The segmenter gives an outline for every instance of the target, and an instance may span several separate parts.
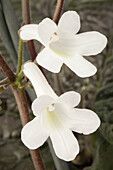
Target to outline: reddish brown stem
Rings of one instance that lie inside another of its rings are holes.
[[[12,71],[7,64],[1,54],[0,57],[0,66],[6,77],[8,77],[8,79],[12,82],[16,81],[15,80],[15,76]]]
[[[12,87],[15,98],[17,103],[20,115],[21,121],[23,126],[30,121],[28,109],[26,102],[27,102],[26,99],[26,97],[24,88],[20,89],[16,88],[18,87],[14,85]]]
[[[35,50],[35,46],[34,45],[33,40],[27,42],[30,53],[32,60],[33,61],[34,61],[37,55]]]
[[[34,165],[35,165],[35,170],[44,170],[44,168],[43,164],[41,160],[40,154],[38,150],[38,149],[34,150],[30,150],[30,151]],[[38,165],[37,163],[38,161]]]
[[[23,18],[23,22],[26,24],[30,24],[30,13],[29,0],[22,0],[22,6]]]
[[[29,0],[22,0],[22,6],[23,18],[23,22],[26,26],[26,24],[30,24],[30,5]],[[32,39],[31,41],[27,42],[29,50],[32,60],[33,62],[34,60],[35,59],[37,54],[36,55],[35,47]]]
[[[27,100],[26,97],[25,90],[24,88],[20,89],[18,89],[18,87],[14,85],[12,85],[12,89],[17,103],[20,115],[21,121],[23,126],[30,121],[29,113],[27,104]],[[35,168],[35,170],[44,170],[44,167],[41,159],[40,154],[38,150],[38,149],[34,150],[30,150],[30,151],[32,158]]]
[[[58,0],[57,3],[55,12],[53,18],[53,20],[57,25],[61,14],[62,9],[64,0]]]

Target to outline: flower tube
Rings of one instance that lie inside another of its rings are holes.
[[[31,82],[35,90],[37,97],[41,96],[42,95],[48,95],[55,98],[56,97],[58,96],[56,94],[50,86],[49,84],[43,75],[43,74],[37,66],[37,65],[32,62],[26,62],[23,67],[23,71],[24,73],[28,78]]]

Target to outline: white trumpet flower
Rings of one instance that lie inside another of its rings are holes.
[[[100,125],[100,120],[97,115],[92,111],[87,109],[83,109],[73,108],[75,107],[79,104],[80,100],[80,94],[76,92],[72,91],[68,92],[65,93],[60,96],[57,96],[51,88],[50,86],[39,69],[34,63],[30,62],[24,65],[23,73],[24,71],[24,73],[29,79],[32,83],[36,92],[37,96],[37,98],[33,101],[32,106],[33,113],[36,117],[31,121],[24,126],[22,130],[21,137],[22,140],[25,145],[30,149],[35,149],[39,147],[44,144],[44,143],[49,136],[51,140],[56,154],[59,158],[64,160],[66,161],[70,161],[74,159],[79,152],[79,146],[78,142],[76,138],[73,134],[72,131],[74,131],[80,133],[87,134],[85,135],[92,133],[97,130],[97,129]]]
[[[20,31],[19,31],[21,39],[25,40],[26,41],[34,39],[37,40],[42,43],[45,47],[42,51],[38,54],[37,59],[38,64],[50,71],[55,73],[59,72],[63,63],[67,65],[71,70],[79,76],[82,77],[87,77],[91,76],[95,74],[97,70],[95,66],[93,65],[82,56],[84,56],[95,55],[100,53],[105,47],[107,43],[107,38],[102,34],[96,31],[87,32],[83,33],[77,34],[80,28],[80,19],[78,14],[74,11],[68,11],[64,13],[59,21],[58,26],[50,19],[48,18],[43,19],[39,24],[39,25],[35,24],[31,24],[21,27]]]

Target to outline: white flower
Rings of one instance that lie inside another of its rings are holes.
[[[25,145],[30,149],[35,149],[39,147],[44,144],[44,143],[49,136],[51,140],[56,154],[59,158],[64,160],[67,161],[73,160],[79,152],[79,146],[78,142],[76,138],[73,134],[72,131],[78,132],[79,133],[88,134],[92,133],[97,130],[97,129],[100,125],[100,120],[97,115],[93,111],[86,109],[81,109],[73,108],[78,105],[80,101],[80,94],[72,91],[65,93],[59,97],[53,92],[40,71],[39,70],[37,66],[33,63],[29,62],[31,63],[26,63],[24,66],[24,70],[23,70],[26,75],[31,81],[35,89],[38,98],[36,98],[32,104],[32,108],[33,112],[36,117],[31,121],[24,126],[22,130],[21,137],[22,140]],[[44,89],[44,91],[41,90]]]
[[[101,52],[105,47],[107,43],[107,38],[102,34],[96,31],[88,32],[77,34],[80,28],[80,19],[78,14],[74,11],[68,11],[64,13],[59,21],[58,26],[50,19],[48,18],[43,19],[39,24],[40,25],[32,24],[23,26],[20,30],[20,35],[21,39],[26,40],[28,40],[35,39],[39,41],[45,46],[44,50],[38,54],[37,59],[38,64],[52,72],[57,73],[59,72],[63,63],[64,63],[75,73],[79,76],[82,77],[87,77],[91,76],[95,74],[97,70],[95,66],[93,65],[82,56],[84,56],[95,55]]]

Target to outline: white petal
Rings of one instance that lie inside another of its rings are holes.
[[[54,99],[52,97],[45,95],[41,96],[40,97],[35,99],[32,104],[32,109],[35,116],[39,115],[40,113],[41,115],[41,111],[42,112],[48,107],[49,107],[50,104],[54,103]]]
[[[58,35],[63,36],[69,36],[74,35],[79,31],[80,27],[80,18],[78,14],[76,13],[78,12],[72,11],[68,11],[64,13],[59,21],[58,26]]]
[[[77,139],[76,139],[71,131],[67,129],[62,128],[60,129],[61,128],[54,130],[53,133],[52,132],[50,136],[53,146],[53,147],[57,156],[61,159],[65,160],[66,161],[70,161],[74,159],[77,155],[79,152],[79,147]]]
[[[50,49],[48,48],[44,48],[38,55],[36,59],[38,64],[50,71],[54,73],[58,73],[60,70],[63,63],[62,59]]]
[[[66,104],[67,105],[72,108],[73,107],[77,106],[79,104],[80,100],[80,98],[81,98],[79,93],[72,91],[68,91],[70,92],[67,92],[63,94],[59,97],[58,97],[56,101],[62,103]]]
[[[57,25],[50,19],[48,18],[46,18],[41,21],[43,22],[40,22],[38,28],[39,36],[43,45],[46,46],[48,45],[53,33],[55,33],[57,29]]]
[[[99,54],[106,46],[107,42],[107,38],[102,34],[98,32],[94,31],[90,32],[87,32],[76,35],[75,38],[76,43],[75,46],[76,53],[79,54],[86,56]]]
[[[79,55],[76,55],[72,57],[68,57],[65,61],[64,63],[75,73],[80,77],[84,78],[85,77],[89,77],[95,74],[97,70],[95,66],[88,61],[86,59]]]
[[[24,144],[30,149],[35,149],[41,146],[47,139],[49,135],[48,129],[46,128],[44,124],[42,124],[42,123],[38,117],[35,118],[24,126],[21,133],[21,139]]]
[[[66,124],[64,125],[68,127],[67,123],[68,121],[68,115],[70,115],[70,110],[71,112],[72,108],[70,108],[70,105],[62,103],[58,102],[60,103],[57,103],[57,100],[55,104],[54,103],[55,111],[62,121],[61,120],[62,124]]]
[[[49,46],[53,51],[55,53],[61,58],[61,56],[63,60],[64,59],[69,56],[75,55],[76,53],[75,49],[76,45],[75,47],[76,43],[75,45],[75,36],[73,37],[68,38],[68,37],[67,38],[66,36],[62,38],[61,36],[58,40],[54,41],[51,41],[49,45]]]
[[[23,71],[24,73],[28,78],[31,82],[34,88],[37,95],[37,97],[38,97],[42,95],[48,95],[52,97],[57,97],[57,96],[53,90],[48,83],[44,76],[40,70],[37,65],[32,62],[28,62],[24,64],[24,68]]]
[[[100,120],[96,113],[88,109],[73,109],[70,115],[71,120],[70,123],[71,130],[75,131],[76,132],[86,134],[86,135],[92,133],[96,131],[100,125]]]
[[[41,40],[39,38],[38,29],[38,25],[36,24],[29,24],[27,25],[26,25],[20,28],[19,33],[21,39],[26,41],[31,40],[35,39],[33,40],[39,40],[37,41]]]
[[[88,32],[75,35],[71,36],[65,36],[61,37],[61,35],[58,40],[52,42],[51,40],[49,47],[60,56],[66,58],[66,56],[82,55],[82,56],[95,55],[101,52],[105,47],[107,43],[107,38],[102,34],[98,32],[92,31],[94,32]]]

